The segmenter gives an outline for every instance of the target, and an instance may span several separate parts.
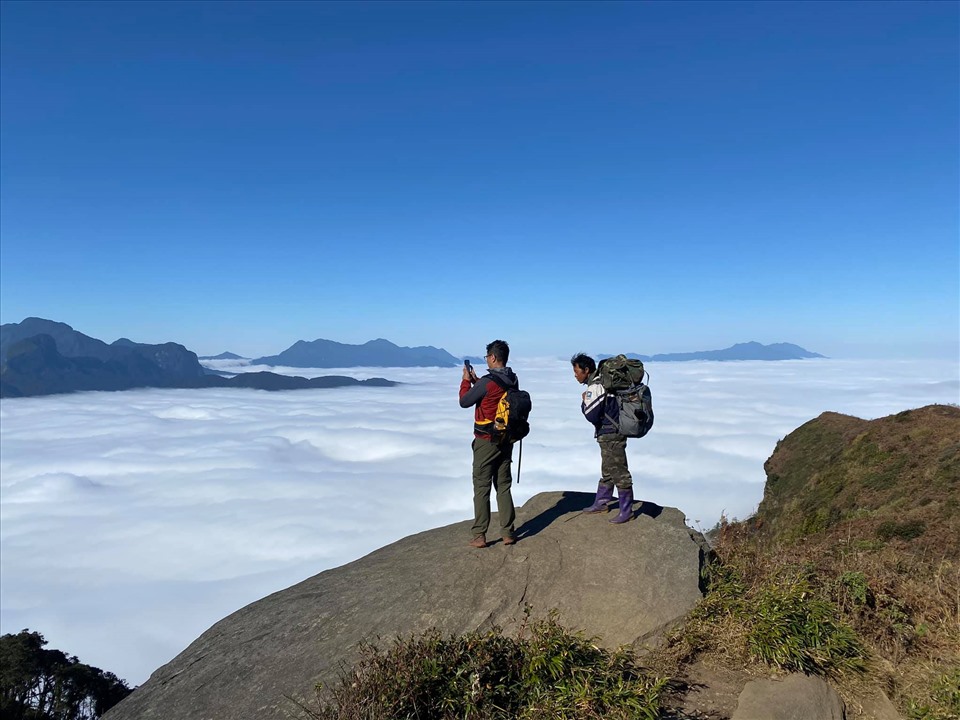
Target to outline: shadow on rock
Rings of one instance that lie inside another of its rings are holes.
[[[635,518],[641,515],[646,515],[651,518],[654,519],[660,516],[664,509],[663,507],[649,501],[641,501],[641,506],[635,514]]]
[[[523,523],[517,530],[517,539],[530,537],[537,534],[550,525],[558,518],[564,515],[581,511],[590,504],[593,496],[580,492],[563,492],[557,502],[551,507]]]

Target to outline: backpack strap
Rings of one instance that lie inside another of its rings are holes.
[[[499,443],[503,443],[504,436],[502,432],[494,427],[494,421],[488,421],[482,425],[482,429],[479,424],[475,424],[475,429],[490,435],[492,439]],[[494,373],[490,372],[482,376],[490,379],[499,386],[505,395],[510,389],[500,377]],[[517,389],[520,387],[517,384]]]

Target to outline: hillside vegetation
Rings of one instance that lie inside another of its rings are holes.
[[[675,673],[692,660],[741,665],[748,671],[775,667],[833,677],[850,703],[873,687],[884,691],[907,718],[944,720],[960,718],[960,407],[933,405],[870,421],[827,412],[783,438],[765,465],[768,477],[764,497],[755,516],[744,522],[722,523],[717,536],[709,593],[674,637],[666,653]]]

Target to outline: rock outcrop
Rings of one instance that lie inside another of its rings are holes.
[[[708,550],[702,536],[688,528],[681,512],[647,503],[635,503],[636,519],[620,527],[581,512],[594,498],[582,493],[541,493],[518,510],[518,543],[508,547],[498,541],[482,551],[469,548],[470,520],[410,536],[347,565],[327,571],[249,605],[216,624],[105,716],[106,720],[238,720],[288,717],[294,709],[293,699],[311,699],[316,682],[334,682],[340,669],[356,660],[357,644],[363,639],[388,641],[436,626],[442,633],[461,633],[499,625],[509,633],[528,603],[538,616],[556,607],[565,626],[583,630],[607,646],[655,644],[665,629],[683,617],[701,597],[700,570]]]

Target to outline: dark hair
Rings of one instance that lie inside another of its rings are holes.
[[[493,355],[497,361],[502,363],[505,365],[508,361],[510,348],[506,341],[500,340],[499,339],[493,341],[486,346],[486,351],[487,355]]]
[[[596,371],[597,366],[593,358],[581,352],[574,355],[571,359],[571,364],[587,371],[592,374]]]

